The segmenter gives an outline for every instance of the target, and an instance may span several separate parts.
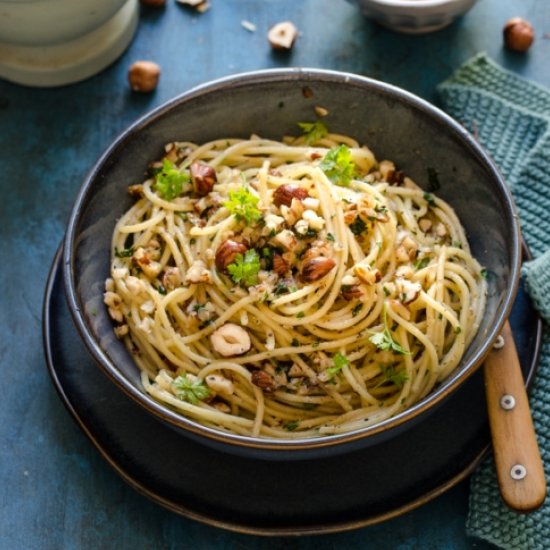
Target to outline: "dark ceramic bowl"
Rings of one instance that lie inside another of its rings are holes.
[[[428,103],[400,89],[355,75],[312,69],[279,69],[260,71],[226,78],[195,88],[160,107],[134,124],[115,141],[95,165],[81,188],[71,215],[64,244],[64,278],[69,307],[82,338],[100,367],[111,380],[148,412],[187,435],[222,450],[264,458],[289,459],[322,456],[355,450],[394,436],[434,410],[474,372],[490,349],[511,309],[519,277],[520,253],[520,232],[511,196],[499,172],[475,140],[456,122]],[[102,302],[104,282],[109,275],[109,256],[111,237],[115,222],[131,204],[126,189],[129,184],[141,180],[148,164],[161,156],[164,144],[173,140],[202,142],[226,136],[247,138],[252,132],[273,139],[298,133],[296,122],[314,120],[314,108],[317,104],[329,110],[326,121],[331,131],[351,135],[371,148],[378,159],[389,158],[423,187],[429,185],[428,168],[436,170],[441,184],[438,195],[453,206],[465,228],[475,256],[488,270],[489,295],[485,314],[478,333],[454,373],[427,397],[408,410],[380,424],[350,433],[302,440],[271,440],[233,435],[205,427],[176,413],[152,399],[142,388],[138,368],[122,343],[114,337],[112,323]]]

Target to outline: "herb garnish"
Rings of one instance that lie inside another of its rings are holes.
[[[400,389],[402,388],[404,384],[408,379],[407,372],[403,369],[398,370],[394,364],[385,367],[380,365],[380,369],[385,379],[378,385],[380,385],[386,382],[391,382]]]
[[[242,254],[237,254],[234,261],[227,266],[227,268],[231,277],[235,283],[242,283],[246,286],[252,286],[258,283],[258,274],[260,270],[260,263],[258,253],[253,249],[246,251],[244,258]]]
[[[398,343],[394,340],[388,327],[387,320],[387,313],[385,305],[383,311],[384,331],[372,334],[369,338],[370,342],[375,345],[378,349],[386,351],[388,350],[401,355],[411,355],[411,352],[406,350]]]
[[[283,425],[284,429],[288,431],[292,431],[296,429],[299,425],[299,420],[293,420]]]
[[[426,193],[423,194],[423,198],[427,201],[429,206],[434,207],[436,206],[435,200],[432,194],[426,192]]]
[[[417,271],[422,269],[424,268],[430,263],[431,259],[429,257],[425,257],[421,259],[420,259],[415,262],[414,266]]]
[[[338,352],[332,358],[333,362],[333,366],[328,368],[326,371],[328,375],[332,378],[342,370],[344,366],[349,366],[350,362],[348,358],[340,352]]]
[[[261,211],[256,207],[259,202],[259,197],[250,192],[248,188],[243,186],[236,190],[229,191],[229,200],[224,203],[224,205],[235,217],[239,221],[244,221],[248,226],[258,222],[262,217]]]
[[[190,183],[190,177],[188,171],[180,171],[173,163],[166,159],[163,160],[162,168],[156,173],[155,177],[154,190],[165,200],[170,201],[182,194],[184,184]]]
[[[312,123],[306,122],[299,122],[298,125],[304,133],[305,140],[306,144],[310,145],[325,137],[328,133],[328,129],[322,121],[318,120]]]
[[[362,234],[367,228],[367,226],[365,222],[358,216],[357,215],[355,219],[349,226],[349,227],[353,234],[358,236]]]
[[[342,186],[348,186],[351,180],[354,176],[356,172],[356,166],[352,159],[351,150],[346,145],[342,144],[329,150],[319,165],[326,175],[334,184]]]
[[[184,401],[186,401],[192,404],[197,404],[199,400],[205,400],[210,394],[209,389],[200,378],[192,379],[186,374],[180,376],[179,376],[173,381],[172,385],[178,398]]]
[[[122,250],[115,248],[114,253],[116,257],[121,258],[125,258],[132,257],[134,252],[133,247],[129,247]]]

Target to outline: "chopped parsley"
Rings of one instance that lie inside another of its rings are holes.
[[[305,140],[308,145],[312,144],[316,142],[325,137],[328,133],[328,129],[324,123],[318,120],[312,123],[306,122],[299,122],[298,125],[304,133]]]
[[[156,288],[157,291],[162,295],[166,295],[167,293],[167,291],[165,287],[160,283],[158,283],[158,285]]]
[[[274,289],[274,294],[278,296],[284,294],[291,292],[287,284],[282,281],[278,281]]]
[[[188,171],[180,171],[173,163],[164,158],[162,168],[156,173],[155,177],[154,190],[165,200],[170,201],[182,194],[184,185],[190,182],[190,177]]]
[[[172,386],[174,388],[176,396],[180,399],[188,402],[192,404],[196,404],[201,401],[207,398],[210,394],[209,388],[204,384],[203,380],[197,378],[193,379],[184,374],[184,375],[179,376],[173,381]]]
[[[369,337],[369,341],[379,349],[385,351],[391,351],[398,354],[405,355],[410,355],[411,353],[403,348],[400,344],[395,341],[392,336],[387,324],[387,314],[385,306],[383,312],[384,329],[382,332],[374,333]]]
[[[487,269],[484,268],[480,270],[480,275],[483,279],[487,279],[488,272]]]
[[[224,203],[224,205],[235,217],[239,221],[243,221],[249,226],[259,222],[262,217],[262,213],[257,207],[260,198],[250,192],[248,188],[243,186],[236,190],[229,191],[229,200]]]
[[[353,234],[358,236],[362,234],[367,228],[367,226],[365,222],[358,216],[357,215],[355,219],[349,226],[349,227]]]
[[[305,313],[302,311],[300,312],[298,312],[296,316],[298,318],[303,318],[305,317]]]
[[[423,198],[427,201],[429,206],[434,207],[436,206],[435,200],[432,194],[426,192],[426,193],[423,194]]]
[[[246,286],[252,286],[258,283],[258,274],[260,270],[260,263],[258,253],[253,249],[246,251],[244,258],[242,254],[237,254],[234,261],[229,264],[227,268],[231,277],[235,283],[240,283]]]
[[[129,247],[131,248],[127,248],[120,250],[116,248],[115,247],[114,253],[116,257],[121,258],[125,258],[132,257],[134,252],[133,247]]]
[[[284,429],[288,431],[294,431],[299,425],[299,420],[293,420],[283,425]]]
[[[420,259],[415,262],[414,266],[416,270],[420,270],[426,267],[430,262],[431,261],[429,257],[425,257],[421,259]]]
[[[380,369],[383,375],[384,379],[381,383],[390,382],[392,383],[400,389],[403,387],[404,383],[408,380],[408,376],[405,370],[402,369],[398,370],[395,365],[390,365],[385,367],[380,365]]]
[[[336,185],[345,186],[349,185],[356,172],[356,166],[352,159],[351,150],[346,145],[342,144],[329,150],[319,165],[329,179]]]
[[[328,232],[326,238],[327,240],[331,242],[335,242],[335,239],[334,235],[330,232]]]
[[[363,303],[358,303],[360,304],[355,305],[352,310],[352,316],[354,317],[361,311],[363,307]]]
[[[350,362],[348,358],[340,352],[338,352],[332,357],[333,362],[333,366],[328,368],[326,372],[332,378],[342,370],[344,366],[349,366]]]

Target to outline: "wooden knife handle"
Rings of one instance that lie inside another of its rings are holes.
[[[524,382],[511,329],[507,321],[502,332],[504,347],[492,350],[484,364],[484,373],[489,419],[491,430],[497,477],[502,498],[509,507],[520,512],[529,512],[538,508],[543,504],[546,494],[546,481],[542,462],[537,443]]]

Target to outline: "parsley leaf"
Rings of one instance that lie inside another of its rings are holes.
[[[415,262],[414,266],[416,270],[420,270],[424,268],[429,264],[431,260],[430,257],[425,257],[421,259],[420,259]]]
[[[340,352],[337,352],[333,357],[333,366],[328,368],[326,372],[332,378],[341,371],[344,366],[349,366],[350,362],[348,358]]]
[[[189,173],[180,171],[173,163],[164,158],[162,168],[155,176],[154,190],[165,200],[171,201],[182,193],[184,184],[189,183],[190,179]]]
[[[293,420],[283,425],[284,429],[288,431],[294,431],[299,425],[299,420]]]
[[[203,380],[197,378],[193,379],[184,374],[184,375],[179,376],[173,381],[172,385],[175,391],[176,396],[180,399],[188,402],[192,404],[197,404],[199,400],[203,400],[209,396],[210,394],[209,388],[204,384]]]
[[[319,165],[329,179],[335,184],[342,186],[348,186],[351,180],[354,176],[356,172],[356,166],[352,159],[351,150],[346,145],[342,144],[329,150]]]
[[[398,354],[405,355],[410,355],[412,352],[406,350],[398,343],[394,340],[388,327],[387,322],[387,313],[384,305],[383,319],[384,323],[384,328],[383,332],[374,333],[369,337],[369,341],[379,349],[385,351],[391,351]]]
[[[380,369],[385,379],[378,385],[380,385],[387,381],[392,383],[400,389],[403,387],[404,383],[408,380],[408,376],[405,370],[402,369],[398,370],[395,365],[390,365],[385,367],[380,365]]]
[[[353,234],[358,236],[362,234],[367,228],[367,226],[363,220],[358,216],[357,215],[355,219],[349,226],[349,227]]]
[[[229,191],[229,200],[224,203],[224,205],[235,217],[239,221],[244,221],[248,226],[258,222],[262,217],[262,213],[257,207],[260,198],[251,193],[247,187],[243,186],[236,190]]]
[[[237,254],[234,261],[229,264],[227,268],[232,278],[235,283],[242,283],[247,286],[254,286],[258,281],[258,273],[260,270],[260,263],[258,253],[253,249],[246,251],[244,258],[242,254]]]
[[[132,257],[134,252],[134,251],[133,247],[127,248],[120,250],[119,249],[115,247],[115,249],[114,253],[116,257],[121,258],[125,258]]]
[[[324,123],[318,120],[312,123],[304,122],[299,122],[298,125],[304,133],[306,143],[309,145],[325,137],[328,133],[328,129]]]
[[[433,195],[427,192],[426,191],[423,195],[423,197],[427,202],[429,206],[434,207],[436,206],[436,203],[434,198]]]

